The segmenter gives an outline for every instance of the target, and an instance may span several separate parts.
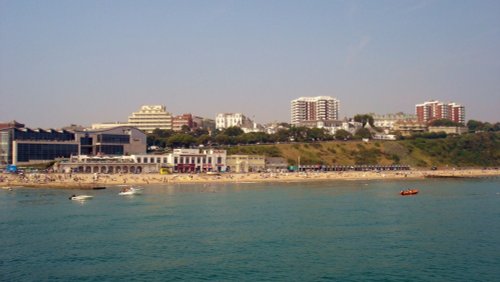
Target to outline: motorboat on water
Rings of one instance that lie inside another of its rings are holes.
[[[142,194],[143,190],[143,188],[129,187],[125,188],[124,188],[117,194],[125,196],[130,195],[137,195]]]
[[[91,199],[94,197],[91,195],[72,195],[72,196],[68,198],[71,200],[83,201]]]
[[[419,193],[419,190],[417,189],[408,189],[400,191],[400,195],[406,196],[407,195],[414,195]]]

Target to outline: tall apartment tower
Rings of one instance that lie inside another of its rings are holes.
[[[461,105],[454,103],[445,103],[438,101],[428,101],[421,104],[416,104],[415,108],[417,119],[420,122],[428,123],[429,122],[436,119],[447,119],[457,123],[465,124],[465,107]]]
[[[317,97],[301,97],[297,99],[291,101],[291,124],[295,125],[299,124],[304,121],[331,120],[338,120],[339,101],[335,98],[327,96],[319,96]]]
[[[138,112],[133,112],[131,116],[129,116],[127,125],[136,127],[141,130],[147,133],[152,133],[156,129],[168,130],[172,130],[172,117],[170,113],[166,111],[166,107],[162,105],[146,105],[142,106]]]

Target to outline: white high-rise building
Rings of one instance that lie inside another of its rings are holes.
[[[141,130],[147,133],[152,133],[155,129],[168,130],[172,130],[172,117],[170,113],[166,111],[166,107],[162,105],[145,105],[141,106],[140,110],[131,114],[128,119],[128,125],[136,127]]]
[[[320,96],[316,97],[301,97],[297,99],[291,101],[291,124],[294,125],[300,124],[302,122],[306,121],[329,120],[338,120],[339,101],[335,98],[327,96]]]
[[[242,128],[252,128],[253,126],[253,122],[247,117],[241,113],[219,113],[216,117],[216,129],[223,129],[234,126]]]

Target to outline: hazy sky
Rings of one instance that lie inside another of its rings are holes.
[[[259,122],[290,121],[290,101],[301,96],[332,95],[340,100],[340,117],[369,112],[390,113],[401,111],[413,114],[415,104],[432,99],[461,103],[466,107],[466,119],[500,122],[500,1],[471,0],[467,1],[378,1],[274,1],[270,0],[214,1],[91,1],[46,1],[0,0],[0,121],[18,120],[30,127],[60,127],[72,123],[84,125],[107,121],[123,121],[143,104],[163,104],[172,114],[191,113],[213,119],[218,112],[241,112]]]

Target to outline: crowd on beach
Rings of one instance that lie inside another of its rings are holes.
[[[92,174],[60,173],[39,173],[5,174],[0,175],[0,186],[54,187],[81,187],[109,185],[162,184],[189,183],[246,182],[289,182],[339,180],[355,180],[396,179],[434,177],[477,177],[500,176],[500,171],[496,169],[474,169],[460,170],[451,169],[447,170],[421,170],[399,171],[358,171],[336,172],[276,172],[254,173],[224,173],[213,175],[201,173],[167,174],[169,175],[151,174],[100,174],[96,173]]]

